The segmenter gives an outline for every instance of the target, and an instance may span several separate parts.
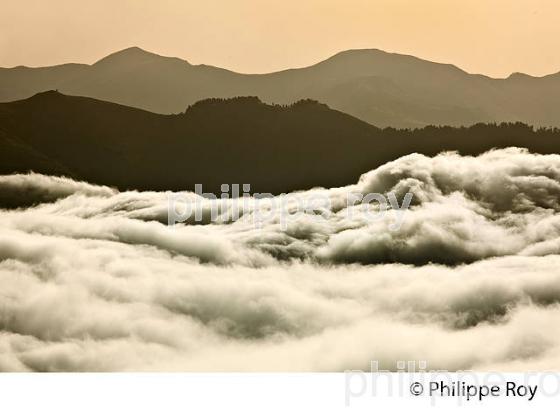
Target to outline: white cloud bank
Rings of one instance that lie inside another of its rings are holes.
[[[371,360],[379,360],[382,368],[394,369],[398,360],[426,360],[431,369],[560,370],[560,155],[535,155],[516,149],[494,151],[475,158],[446,154],[431,158],[415,154],[387,164],[363,176],[355,186],[328,190],[332,205],[323,218],[306,218],[283,229],[273,220],[256,230],[248,215],[235,222],[179,226],[167,228],[167,192],[121,192],[64,179],[33,175],[0,176],[0,201],[20,196],[37,205],[0,211],[0,370],[64,371],[187,370],[338,371],[348,369],[368,369]],[[399,231],[386,229],[392,218],[373,222],[363,218],[346,219],[342,199],[348,191],[394,193],[400,198],[410,189],[415,199]],[[312,190],[290,195],[312,195]]]

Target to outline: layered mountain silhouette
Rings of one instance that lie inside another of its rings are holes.
[[[20,101],[0,104],[0,174],[32,171],[54,175],[65,175],[81,180],[128,189],[153,190],[192,190],[195,184],[202,184],[205,192],[219,192],[223,183],[251,183],[253,192],[279,193],[319,186],[333,187],[355,183],[360,174],[401,156],[415,152],[433,155],[446,150],[457,150],[463,154],[478,154],[492,148],[514,146],[526,147],[535,152],[552,153],[560,151],[560,131],[551,129],[534,130],[525,124],[478,125],[468,128],[433,127],[411,130],[381,129],[312,100],[303,100],[288,106],[268,105],[253,97],[240,97],[226,100],[212,99],[197,102],[181,114],[163,115],[125,106],[84,97],[67,96],[55,91],[48,91]]]
[[[266,103],[290,104],[301,99],[311,98],[370,123],[382,127],[421,127],[427,125],[470,125],[480,122],[510,122],[519,121],[538,126],[560,126],[560,73],[538,78],[522,74],[515,74],[506,79],[493,79],[485,76],[469,74],[452,65],[433,63],[409,56],[389,53],[378,50],[356,50],[343,52],[310,67],[260,75],[241,74],[207,65],[192,65],[181,59],[161,56],[133,47],[108,56],[92,65],[72,64],[40,68],[17,67],[0,69],[0,101],[11,101],[30,97],[36,93],[56,88],[66,94],[92,97],[160,113],[179,113],[187,106],[205,98],[226,98],[240,96],[257,96]]]

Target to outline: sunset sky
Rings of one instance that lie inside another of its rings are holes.
[[[434,61],[452,63],[470,72],[502,77],[516,71],[542,75],[560,71],[560,2],[556,0],[250,0],[80,0],[0,0],[0,67],[8,67],[20,65],[39,66],[73,62],[91,63],[112,52],[135,45],[160,54],[180,57],[192,63],[204,63],[249,73],[267,72],[313,64],[341,50],[359,48],[375,48],[412,55]]]

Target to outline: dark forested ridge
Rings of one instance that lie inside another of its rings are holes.
[[[138,109],[84,97],[73,97],[50,91],[25,100],[0,104],[0,174],[31,171],[56,175],[67,175],[78,179],[125,189],[156,190],[190,190],[199,182],[206,192],[218,192],[222,183],[251,183],[253,192],[279,193],[318,186],[332,187],[355,183],[360,174],[401,156],[415,152],[432,155],[449,150],[457,150],[462,154],[478,154],[493,148],[513,146],[524,147],[539,153],[560,153],[560,131],[556,129],[535,129],[521,123],[483,124],[459,128],[431,126],[413,130],[381,129],[311,100],[304,100],[288,106],[267,105],[255,97],[204,100],[191,106],[183,113],[175,115],[160,115]]]

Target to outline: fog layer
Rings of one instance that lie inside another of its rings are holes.
[[[363,175],[355,185],[326,190],[320,188],[286,195],[288,204],[319,195],[330,199],[327,204],[287,222],[273,212],[255,222],[255,214],[267,206],[264,201],[250,200],[240,219],[230,217],[235,201],[227,201],[219,219],[167,226],[170,192],[126,192],[38,174],[0,176],[0,203],[24,199],[22,208],[0,210],[0,370],[60,371],[211,370],[240,371],[340,371],[348,369],[368,369],[372,360],[379,360],[381,368],[394,369],[398,360],[426,360],[431,369],[543,370],[560,368],[560,223],[558,199],[560,194],[560,155],[535,155],[513,147],[468,158],[450,152],[431,158],[420,155],[406,156]],[[379,211],[378,204],[347,206],[348,194],[391,193],[401,204],[407,191],[414,194],[410,208],[402,214],[390,209],[380,218],[370,216]],[[205,210],[213,206],[210,200],[201,200]],[[185,198],[197,198],[194,193],[179,193]],[[400,229],[390,228],[402,216]]]

